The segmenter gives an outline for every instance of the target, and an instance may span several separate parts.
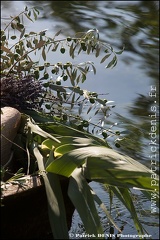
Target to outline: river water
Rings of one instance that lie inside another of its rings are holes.
[[[2,23],[6,16],[18,13],[26,6],[34,6],[41,10],[40,18],[33,24],[27,24],[28,31],[40,31],[44,29],[48,29],[48,35],[53,36],[58,30],[62,30],[61,36],[71,36],[78,32],[84,32],[90,29],[97,28],[100,34],[100,40],[111,44],[115,50],[120,50],[124,44],[125,49],[122,55],[118,56],[118,63],[114,69],[105,69],[105,64],[100,64],[98,59],[84,54],[75,58],[75,63],[87,61],[93,61],[97,70],[97,75],[89,74],[87,80],[81,88],[100,93],[107,93],[107,99],[115,102],[116,107],[112,111],[107,123],[111,126],[114,122],[118,123],[117,128],[120,131],[125,130],[127,141],[122,142],[119,150],[140,161],[151,169],[150,157],[151,153],[150,142],[151,120],[151,115],[155,113],[158,118],[159,82],[159,3],[158,1],[2,1]],[[148,233],[152,235],[152,239],[158,239],[158,212],[150,214],[150,203],[140,194],[136,192],[136,204],[142,222]],[[133,223],[127,210],[115,199],[113,211],[114,218],[119,226],[124,225],[125,227],[124,234],[136,234]],[[83,234],[84,230],[77,212],[74,213],[71,233]],[[108,195],[98,183],[91,183],[92,187],[108,207]],[[107,221],[100,209],[101,220],[106,231],[108,233]],[[54,63],[62,60],[62,55],[56,52]],[[63,59],[64,62],[68,61],[68,56],[64,54]],[[156,93],[155,97],[151,96],[150,91]],[[157,141],[159,140],[157,129]],[[112,139],[111,144],[114,147]],[[157,166],[158,164],[158,156],[157,158]],[[124,239],[132,239],[127,237]]]

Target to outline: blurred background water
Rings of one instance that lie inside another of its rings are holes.
[[[32,30],[35,31],[40,31],[44,29],[48,29],[47,34],[52,36],[61,29],[62,31],[60,36],[72,36],[77,32],[84,32],[96,27],[100,34],[100,40],[111,44],[115,50],[121,50],[124,44],[125,49],[122,55],[118,56],[118,63],[114,69],[105,69],[105,64],[100,64],[99,59],[89,56],[84,53],[74,59],[75,64],[86,61],[93,61],[97,70],[97,74],[89,73],[86,82],[80,87],[100,93],[107,93],[105,99],[115,101],[116,107],[111,111],[111,115],[108,119],[108,126],[116,122],[120,124],[116,126],[119,131],[127,130],[127,136],[130,140],[121,144],[121,148],[117,149],[141,162],[150,168],[151,166],[149,155],[151,154],[151,150],[149,146],[150,138],[149,134],[151,127],[151,119],[149,115],[154,113],[151,110],[151,106],[155,106],[157,110],[156,113],[158,118],[159,86],[159,1],[2,1],[1,12],[2,16],[2,27],[8,16],[14,16],[24,9],[25,6],[32,6],[37,7],[40,11],[40,16],[34,24],[30,23],[26,23],[28,32]],[[158,227],[159,223],[158,212],[150,214],[150,203],[141,194],[137,193],[136,198],[136,203],[140,218],[144,226],[153,239],[158,239]],[[116,198],[114,201],[113,214],[118,226],[125,225],[124,234],[136,234],[133,223],[128,212],[120,203]],[[108,207],[109,205],[109,200],[107,192],[97,183],[90,184]],[[75,211],[71,232],[76,232],[83,233],[84,229],[77,213]],[[62,54],[56,52],[54,56],[48,55],[49,61],[55,63],[59,61],[64,62],[68,61],[68,55],[64,54],[62,59]],[[107,221],[103,213],[99,210],[101,216],[101,220],[108,234]],[[152,86],[156,87],[156,96],[153,100],[149,95]],[[157,142],[159,134],[157,129]],[[157,158],[157,166],[158,164],[158,156]]]

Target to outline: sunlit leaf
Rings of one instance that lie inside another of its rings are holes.
[[[86,178],[91,180],[105,183],[116,186],[125,187],[139,187],[150,190],[154,188],[150,185],[150,170],[143,165],[131,158],[127,156],[121,154],[111,149],[104,147],[93,146],[73,150],[65,154],[59,158],[50,165],[47,170],[56,173],[61,174],[67,177],[69,177],[73,170],[81,165],[85,163],[87,165],[84,169],[84,173]],[[67,169],[67,173],[66,171],[65,167]]]

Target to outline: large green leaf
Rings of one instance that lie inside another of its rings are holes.
[[[62,143],[58,143],[53,140],[49,139],[44,140],[41,145],[42,151],[43,149],[47,149],[51,150],[53,147],[54,146],[55,148],[60,147],[66,144],[73,144],[74,146],[81,147],[92,145],[97,145],[97,143],[94,139],[78,137],[67,136],[63,136],[61,137],[57,137],[57,139]]]
[[[69,126],[63,124],[59,122],[56,122],[52,123],[40,124],[41,128],[50,133],[55,134],[53,135],[57,137],[68,136],[75,136],[81,138],[86,138],[94,140],[97,144],[98,145],[105,146],[109,148],[111,148],[110,147],[107,142],[102,139],[95,136],[85,131],[81,131]]]
[[[45,138],[49,138],[59,143],[61,142],[56,138],[52,136],[52,135],[47,132],[46,132],[42,129],[36,124],[32,123],[30,119],[28,121],[28,126],[31,130],[33,132]]]
[[[33,150],[33,151],[37,159],[39,169],[43,177],[47,196],[48,202],[48,211],[50,223],[54,238],[57,239],[69,239],[68,232],[67,222],[66,219],[66,215],[61,187],[58,175],[51,173],[46,173],[44,166],[44,161],[43,157],[37,147],[36,146]],[[54,160],[53,157],[53,152],[51,152],[49,160],[50,163]]]
[[[97,239],[99,233],[101,236],[103,236],[103,230],[100,221],[97,211],[92,194],[89,186],[86,180],[81,173],[81,169],[75,169],[75,171],[73,172],[69,182],[68,193],[69,196],[80,216],[84,225],[86,232],[90,235],[90,239],[95,238]],[[100,237],[100,239],[104,239],[104,237]]]
[[[84,147],[70,151],[58,158],[47,167],[47,171],[63,175],[67,177],[71,176],[73,170],[77,167],[83,167],[83,171],[86,178],[92,180],[105,183],[116,186],[123,187],[135,187],[143,189],[153,190],[153,187],[151,186],[150,171],[149,169],[137,161],[127,156],[121,154],[111,149],[105,147],[97,146],[91,146],[89,147]]]

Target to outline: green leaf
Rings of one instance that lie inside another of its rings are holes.
[[[37,33],[32,31],[28,33],[30,34],[28,35],[35,35]]]
[[[96,69],[92,63],[92,68],[95,75],[96,73]]]
[[[28,47],[32,49],[34,49],[34,48],[29,40],[28,42],[27,40],[27,47]]]
[[[77,46],[76,44],[74,47],[74,43],[73,41],[70,47],[69,53],[72,58],[74,59],[74,52]]]
[[[110,68],[111,66],[114,67],[116,65],[117,61],[117,57],[115,55],[110,63],[109,61],[109,64],[104,68]]]
[[[33,9],[34,19],[37,20],[37,15],[35,11]]]
[[[25,32],[25,28],[24,28],[21,33],[20,35],[20,39],[24,36]]]
[[[17,27],[21,29],[25,28],[24,27],[24,25],[20,23],[17,23]]]
[[[13,40],[17,38],[17,37],[18,36],[14,35],[12,36],[11,37],[12,41]]]
[[[134,223],[139,235],[144,235],[144,229],[141,223],[138,218],[136,209],[135,209],[132,199],[131,194],[128,189],[115,187],[110,187],[111,189],[118,198],[129,211],[133,219]]]
[[[101,209],[103,210],[107,217],[110,222],[110,224],[114,226],[118,231],[121,231],[116,224],[113,219],[106,207],[105,205],[101,200],[91,188],[91,192],[92,194],[94,199]]]
[[[68,89],[70,89],[72,91],[81,95],[83,95],[83,90],[79,89],[81,88],[73,87],[68,87]]]
[[[12,22],[11,25],[12,28],[15,29],[16,29],[16,24]]]
[[[89,56],[92,46],[91,44],[88,44],[87,49],[87,53]]]
[[[80,116],[81,114],[83,109],[84,101],[82,101],[79,106],[78,112]]]
[[[24,14],[29,20],[33,22],[34,21],[30,18],[29,14],[24,13]]]
[[[55,84],[51,84],[49,85],[50,89],[51,89],[55,91],[64,92],[65,94],[66,90],[64,87],[65,86],[60,86]]]
[[[45,49],[45,45],[42,50],[42,56],[44,61],[46,61],[46,56]]]
[[[68,229],[67,225],[65,208],[61,188],[60,181],[58,176],[52,173],[50,173],[46,174],[44,166],[44,161],[43,157],[39,151],[37,147],[34,147],[33,151],[37,159],[39,169],[42,175],[44,182],[47,196],[48,204],[48,211],[50,223],[54,239],[69,239],[68,233]]]
[[[100,53],[101,47],[100,49],[99,45],[96,46],[96,51],[95,56],[98,57]]]
[[[96,141],[92,139],[79,137],[65,136],[60,136],[62,137],[57,137],[58,140],[60,140],[60,143],[58,143],[50,139],[47,139],[42,142],[41,147],[42,151],[43,149],[47,149],[52,150],[53,146],[56,148],[62,146],[64,146],[66,144],[71,144],[78,147],[82,147],[92,145],[97,145],[97,142]]]
[[[111,149],[105,147],[97,146],[90,146],[88,147],[84,147],[77,149],[71,151],[66,153],[62,156],[54,161],[48,168],[47,171],[49,171],[63,175],[69,177],[74,169],[81,166],[85,163],[84,173],[86,178],[91,180],[109,184],[110,185],[129,188],[132,187],[140,188],[146,190],[152,190],[155,188],[151,185],[150,174],[150,170],[143,165],[131,158],[125,155],[123,155]],[[65,168],[67,168],[67,173],[65,169]]]
[[[102,58],[100,63],[102,63],[109,57],[110,57],[111,54],[108,54],[106,55]]]
[[[7,56],[1,55],[1,58],[4,60],[8,61],[9,59]]]
[[[38,13],[36,14],[39,14],[39,10],[36,8],[33,9]]]
[[[55,46],[52,48],[53,53],[55,51],[56,51],[59,45],[59,43],[53,45]]]
[[[85,161],[83,160],[77,162],[79,163],[74,162],[73,159],[66,158],[66,157],[64,154],[63,156],[57,159],[49,165],[46,169],[46,171],[51,172],[53,173],[62,175],[66,177],[70,177],[73,171],[78,167],[84,164]]]
[[[60,34],[62,30],[60,30],[54,35],[53,39]]]
[[[68,190],[68,194],[71,200],[79,214],[84,225],[86,232],[91,235],[91,239],[99,236],[97,235],[99,234],[103,234],[103,230],[100,221],[97,211],[92,194],[89,186],[85,179],[81,173],[81,169],[77,169],[72,173],[72,177],[70,178]],[[105,239],[103,236],[101,239]]]
[[[56,148],[54,152],[55,154],[55,156],[60,155],[62,155],[68,152],[77,148],[77,144],[65,144],[63,145],[62,145]]]
[[[114,52],[119,55],[122,54],[125,48],[125,46],[123,46],[123,49],[117,52]]]
[[[44,131],[36,124],[33,124],[29,119],[28,123],[28,127],[31,128],[31,131],[38,134],[43,137],[52,139],[57,142],[59,143],[61,142],[50,134]]]
[[[20,22],[20,17],[18,16],[16,16],[15,19],[19,24]]]
[[[71,110],[74,106],[75,98],[75,94],[74,92],[72,97],[71,104]]]

